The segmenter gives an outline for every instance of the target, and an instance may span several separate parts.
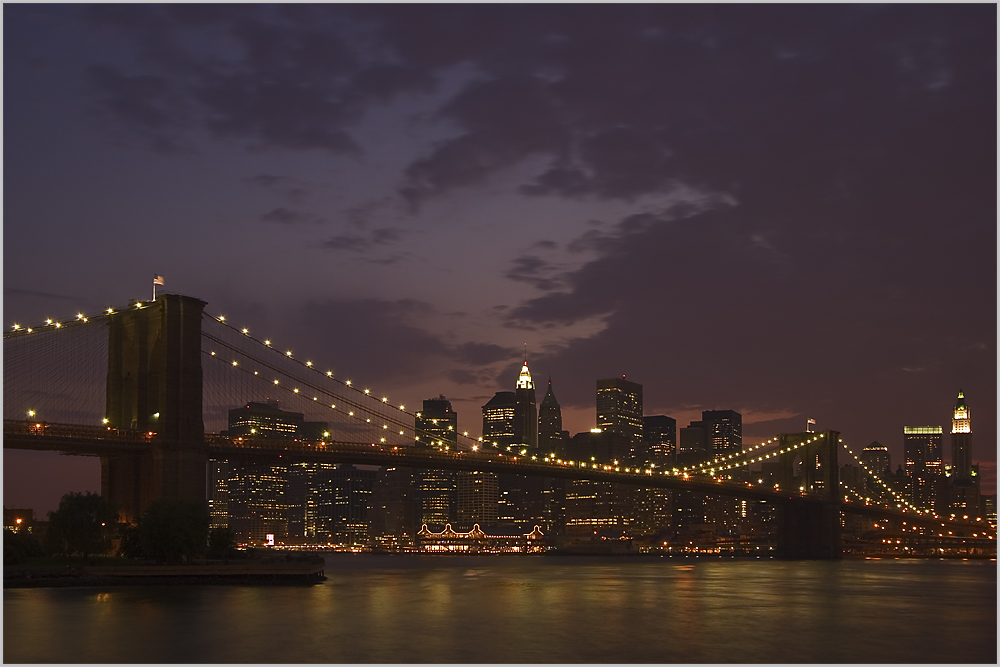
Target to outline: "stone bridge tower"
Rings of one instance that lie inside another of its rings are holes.
[[[148,448],[140,452],[102,456],[102,495],[117,505],[123,520],[134,522],[153,501],[164,497],[205,502],[207,454],[202,413],[201,320],[205,302],[192,297],[168,294],[110,316],[106,406],[108,426],[154,433]]]

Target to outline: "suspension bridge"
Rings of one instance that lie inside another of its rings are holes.
[[[642,463],[579,461],[554,452],[505,452],[482,439],[459,432],[455,449],[418,427],[420,414],[364,386],[227,322],[225,316],[205,313],[205,302],[189,296],[168,294],[120,308],[32,325],[15,324],[4,332],[4,448],[53,451],[101,458],[102,491],[132,522],[157,498],[207,499],[206,467],[210,459],[245,460],[277,457],[287,462],[324,462],[506,473],[609,482],[768,502],[776,507],[778,552],[787,557],[836,558],[841,554],[841,514],[851,513],[930,531],[946,527],[951,536],[996,540],[982,521],[945,519],[912,506],[904,497],[885,485],[874,498],[840,483],[838,455],[843,450],[861,465],[836,432],[784,434],[729,456],[682,468],[662,468]],[[229,409],[262,399],[280,399],[283,409],[300,412],[324,425],[323,434],[311,439],[274,439],[226,434]],[[741,481],[736,472],[767,462],[773,471],[766,482]],[[880,485],[879,476],[865,472]]]

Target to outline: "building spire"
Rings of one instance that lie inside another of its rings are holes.
[[[534,389],[534,386],[527,363],[526,358],[520,372],[516,387],[518,389]]]

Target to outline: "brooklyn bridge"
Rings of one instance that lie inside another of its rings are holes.
[[[995,549],[995,530],[981,520],[945,518],[917,508],[888,486],[869,498],[839,480],[839,456],[857,459],[836,431],[781,434],[735,454],[686,467],[662,469],[647,464],[612,461],[575,460],[553,452],[509,452],[466,434],[458,434],[456,449],[425,446],[429,435],[420,431],[416,412],[366,387],[228,323],[224,316],[205,313],[206,302],[188,296],[167,294],[123,308],[30,326],[18,324],[4,333],[4,447],[100,457],[102,494],[120,508],[125,521],[134,521],[155,499],[166,498],[207,501],[207,463],[214,459],[338,463],[474,471],[598,481],[766,502],[775,506],[778,555],[795,558],[838,558],[842,552],[841,528],[845,515],[857,515],[921,529],[921,533],[947,531],[950,540]],[[225,410],[263,392],[322,415],[329,429],[314,439],[279,440],[221,435]],[[731,473],[767,461],[776,472],[764,484]]]

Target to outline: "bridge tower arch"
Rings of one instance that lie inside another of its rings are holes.
[[[154,433],[149,448],[141,453],[127,453],[102,456],[102,495],[117,505],[123,520],[133,522],[158,498],[173,498],[206,502],[206,452],[202,412],[201,322],[205,302],[192,297],[168,294],[159,296],[152,302],[140,302],[133,308],[110,315],[108,321],[108,360],[106,402],[106,416],[109,426]]]
[[[842,554],[841,543],[840,497],[838,456],[841,434],[834,430],[819,433],[810,432],[778,435],[779,462],[776,479],[779,489],[793,495],[786,501],[777,503],[777,553],[786,558],[824,559],[840,558]],[[795,462],[800,459],[799,476],[795,476]]]

